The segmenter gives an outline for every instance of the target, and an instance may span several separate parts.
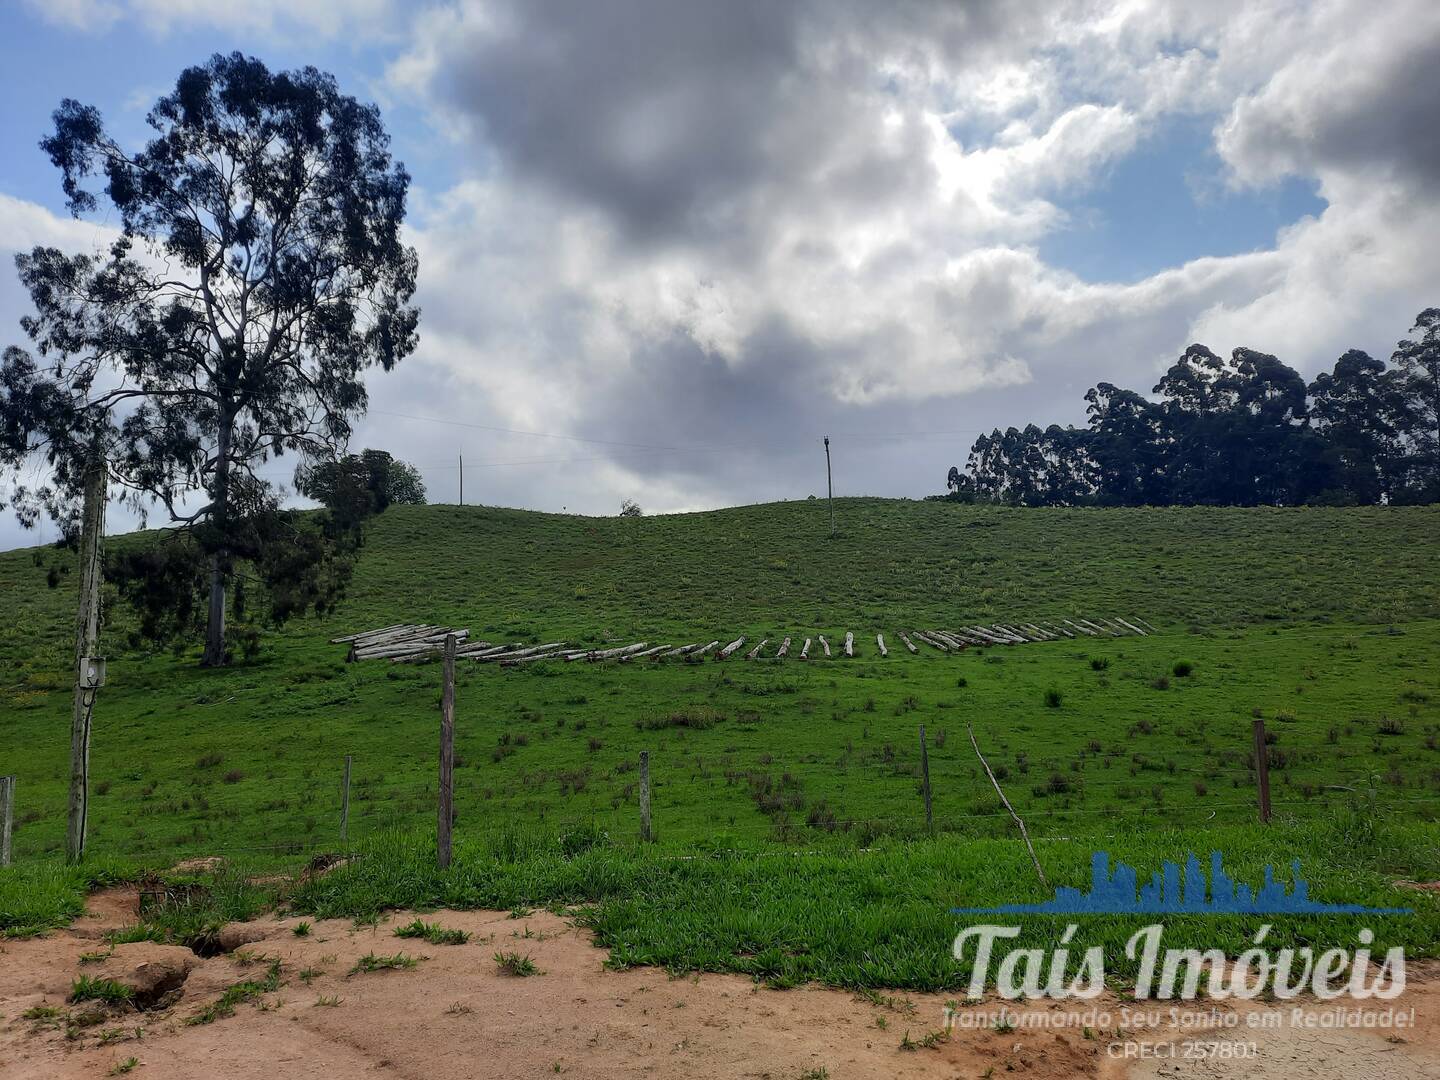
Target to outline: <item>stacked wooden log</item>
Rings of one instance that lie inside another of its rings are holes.
[[[332,644],[348,643],[350,647],[347,657],[348,662],[370,659],[389,659],[436,654],[443,650],[446,637],[453,634],[460,643],[468,640],[468,630],[429,624],[398,624],[380,629],[330,639]]]
[[[447,637],[453,635],[457,642],[456,657],[505,667],[543,660],[629,663],[641,659],[683,658],[694,661],[709,655],[718,660],[728,659],[742,649],[748,640],[742,634],[722,646],[722,639],[676,646],[641,642],[618,646],[576,648],[564,642],[499,644],[468,639],[468,629],[432,624],[402,623],[329,639],[334,644],[348,644],[348,661],[380,659],[396,663],[422,663],[441,655]],[[1005,646],[1090,637],[1148,636],[1156,632],[1154,626],[1142,619],[1133,617],[965,624],[952,628],[901,631],[897,634],[911,655],[919,652],[917,641],[949,655],[974,647]],[[817,641],[826,658],[833,656],[827,636],[804,637],[797,657],[809,661],[812,641]],[[855,633],[846,631],[840,647],[845,657],[855,657]],[[743,656],[751,660],[761,657],[770,639],[764,636]],[[792,637],[785,635],[772,659],[789,658]],[[885,659],[890,653],[883,633],[875,635],[878,655]]]

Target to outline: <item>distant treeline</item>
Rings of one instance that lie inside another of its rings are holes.
[[[974,442],[964,472],[952,466],[946,483],[951,494],[932,498],[1028,505],[1346,505],[1440,502],[1440,307],[1419,314],[1412,338],[1400,342],[1392,357],[1393,367],[1358,350],[1348,351],[1307,386],[1300,374],[1273,356],[1241,347],[1224,360],[1202,345],[1191,345],[1152,390],[1158,401],[1104,382],[1087,391],[1088,428],[1059,427],[995,430]]]

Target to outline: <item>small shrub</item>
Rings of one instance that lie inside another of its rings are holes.
[[[437,924],[424,922],[418,918],[412,922],[394,930],[394,935],[403,938],[421,938],[432,944],[441,945],[456,945],[465,944],[470,938],[470,934],[462,930],[442,927]]]
[[[237,769],[233,769],[226,772],[223,776],[223,782],[229,784],[233,784],[243,780],[246,774],[241,770]]]
[[[515,977],[529,977],[540,973],[529,954],[522,956],[515,952],[496,952],[493,958],[499,973],[505,975]]]
[[[223,755],[219,753],[210,753],[198,758],[195,763],[195,768],[200,769],[205,769],[214,767],[220,764],[223,760]]]
[[[348,974],[368,973],[386,970],[401,970],[414,968],[417,964],[417,959],[401,952],[390,956],[379,956],[373,953],[367,954],[359,959]]]
[[[1098,657],[1090,659],[1090,665],[1091,669],[1098,672],[1108,670],[1110,663],[1109,657]]]
[[[68,999],[72,1003],[94,1000],[113,1005],[129,1004],[135,995],[133,989],[112,979],[82,976],[74,981]]]
[[[1405,728],[1403,721],[1397,718],[1392,718],[1388,716],[1382,716],[1377,725],[1378,734],[1389,736],[1399,736],[1404,734]]]
[[[1044,702],[1047,707],[1052,708],[1058,708],[1062,705],[1063,696],[1060,690],[1054,687],[1046,688],[1044,695]]]
[[[1170,680],[1168,676],[1162,676],[1152,681],[1151,685],[1153,689],[1164,691],[1170,689]]]
[[[1172,673],[1177,677],[1182,678],[1189,677],[1192,673],[1194,669],[1193,663],[1187,660],[1182,660],[1176,662],[1172,667]]]

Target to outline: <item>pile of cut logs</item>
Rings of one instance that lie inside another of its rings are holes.
[[[572,648],[564,640],[541,644],[501,644],[468,640],[468,630],[428,624],[402,624],[330,639],[333,644],[349,643],[348,660],[387,659],[394,663],[424,662],[442,654],[446,637],[453,634],[457,642],[456,657],[508,667],[541,660],[598,662],[612,660],[623,663],[646,658],[729,659],[743,648],[747,640],[743,635],[723,644],[720,639],[677,646],[644,642],[606,648]],[[1011,645],[1087,637],[1147,636],[1156,631],[1151,624],[1137,618],[959,625],[956,629],[899,631],[898,637],[911,654],[920,652],[917,641],[944,653],[959,652],[971,646]],[[840,649],[845,657],[856,656],[855,633],[846,631]],[[772,655],[775,660],[790,656],[793,637],[785,635]],[[771,639],[763,638],[742,656],[750,660],[761,658]],[[800,660],[810,660],[812,638],[805,637],[797,655]],[[814,637],[825,657],[832,657],[831,644],[823,634]],[[889,656],[883,633],[875,636],[878,656]]]

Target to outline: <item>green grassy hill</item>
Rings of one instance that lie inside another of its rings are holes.
[[[261,660],[224,671],[199,670],[193,656],[139,655],[122,648],[123,624],[106,633],[111,678],[96,707],[91,840],[96,850],[155,855],[214,850],[295,852],[336,845],[341,760],[355,756],[351,838],[390,823],[424,823],[432,814],[439,667],[346,662],[328,636],[401,621],[445,622],[492,640],[667,641],[856,632],[856,659],[601,665],[461,666],[457,747],[460,827],[516,822],[550,826],[595,822],[618,837],[634,835],[637,752],[652,751],[657,831],[673,842],[913,833],[921,827],[918,725],[927,725],[938,827],[966,834],[1001,834],[1009,827],[964,734],[970,722],[1013,799],[1041,836],[1160,818],[1186,824],[1252,819],[1251,716],[1265,715],[1276,742],[1276,812],[1301,818],[1362,794],[1404,814],[1429,815],[1439,803],[1440,508],[1245,510],[1018,510],[853,498],[838,502],[839,538],[829,539],[823,503],[785,503],[633,521],[466,507],[394,508],[375,522],[348,596],[333,619],[297,621],[267,640]],[[24,856],[57,850],[63,839],[73,587],[64,552],[48,549],[0,554],[0,738],[19,784],[17,850]],[[975,620],[1140,615],[1162,630],[1152,638],[1065,641],[912,658],[899,649],[894,631]],[[886,660],[874,648],[877,631],[898,646]]]

